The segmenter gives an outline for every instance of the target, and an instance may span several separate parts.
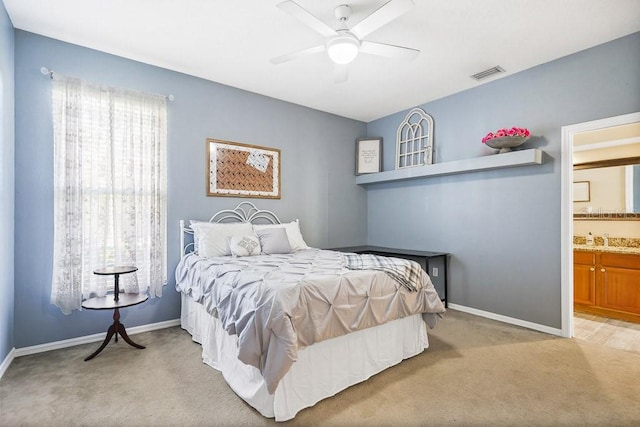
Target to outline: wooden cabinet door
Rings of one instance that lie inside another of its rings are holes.
[[[596,299],[598,305],[607,308],[635,314],[640,314],[640,256],[632,254],[624,254],[602,253],[600,257],[600,264],[597,269],[597,273],[598,287]]]
[[[574,264],[574,303],[584,305],[594,305],[596,300],[595,297],[595,266],[593,265]]]
[[[600,272],[601,284],[598,297],[598,305],[608,308],[638,314],[640,314],[640,270],[620,267],[614,267],[603,265]]]
[[[596,254],[592,252],[574,251],[574,304],[589,306],[595,305],[596,301],[596,267]]]

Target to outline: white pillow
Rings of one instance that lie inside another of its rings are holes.
[[[253,234],[252,224],[248,223],[220,223],[198,222],[192,222],[191,227],[194,231],[194,241],[196,245],[198,255],[203,257],[226,256],[232,255],[230,250],[227,238],[233,236],[244,236]]]
[[[292,252],[292,250],[286,231],[284,227],[278,227],[276,228],[268,228],[256,231],[261,247],[262,252],[266,254],[287,254]]]
[[[254,224],[253,227],[254,230],[261,230],[271,228],[285,228],[287,235],[292,251],[296,251],[309,248],[302,236],[299,226],[299,221],[296,220],[289,223],[279,224]]]
[[[257,236],[253,235],[247,235],[245,236],[231,236],[227,238],[230,250],[233,256],[253,256],[261,254],[261,247],[260,242]]]

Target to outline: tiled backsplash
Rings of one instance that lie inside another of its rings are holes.
[[[608,245],[615,247],[627,247],[640,248],[640,238],[622,238],[608,237]],[[586,236],[573,236],[573,245],[586,245]],[[604,246],[604,240],[602,236],[594,236],[594,246]]]

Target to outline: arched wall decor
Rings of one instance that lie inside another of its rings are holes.
[[[433,118],[420,108],[414,108],[407,114],[397,130],[397,144],[396,169],[432,164],[433,142]]]

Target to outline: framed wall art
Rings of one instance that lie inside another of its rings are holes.
[[[573,183],[573,202],[590,202],[590,181],[577,181]]]
[[[427,165],[433,164],[433,131],[434,123],[432,117],[420,108],[414,108],[407,114],[397,130],[396,153],[396,169]]]
[[[279,149],[219,140],[208,138],[206,142],[207,166],[206,186],[207,196],[262,198],[280,199],[281,195],[280,188],[280,180],[281,162]]]
[[[375,138],[358,138],[356,141],[356,175],[381,172],[382,166],[382,138],[377,137]]]

